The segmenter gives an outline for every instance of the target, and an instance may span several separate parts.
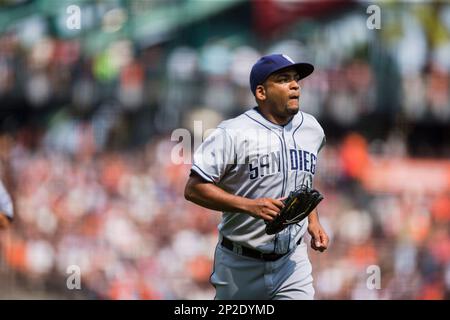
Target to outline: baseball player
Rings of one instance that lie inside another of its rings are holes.
[[[265,231],[265,221],[272,221],[284,206],[283,199],[293,190],[302,185],[312,186],[319,152],[325,142],[324,130],[312,115],[299,111],[300,88],[299,81],[312,73],[315,67],[308,63],[296,63],[284,54],[273,54],[262,57],[254,64],[250,76],[250,87],[258,106],[233,119],[222,122],[195,152],[190,176],[185,189],[185,198],[203,207],[224,212],[219,227],[219,239],[214,258],[214,269],[210,280],[216,291],[216,299],[313,299],[314,293],[311,263],[308,258],[304,235],[307,230],[311,236],[311,246],[314,250],[323,251],[328,247],[328,236],[319,221],[316,208],[307,218],[297,224],[293,224],[276,234],[268,235]]]
[[[2,182],[0,180],[0,230],[4,229],[8,227],[12,221],[13,217],[13,207],[10,195],[9,194],[5,188]]]

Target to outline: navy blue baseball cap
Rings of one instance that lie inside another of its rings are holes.
[[[256,87],[261,84],[273,73],[289,67],[294,67],[299,74],[301,80],[311,74],[314,70],[313,65],[304,62],[300,63],[295,63],[291,58],[286,55],[282,54],[272,54],[261,57],[253,66],[250,75],[250,85],[252,93],[255,95]]]

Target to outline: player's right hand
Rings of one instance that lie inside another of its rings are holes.
[[[285,206],[281,199],[265,198],[252,199],[248,209],[248,213],[252,216],[258,218],[269,221],[271,221],[279,214],[280,210]]]

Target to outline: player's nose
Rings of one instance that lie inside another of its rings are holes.
[[[299,91],[300,87],[298,81],[296,81],[295,79],[290,82],[290,87],[289,85],[290,90],[294,90]]]

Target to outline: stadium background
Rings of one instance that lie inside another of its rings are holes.
[[[0,174],[14,200],[16,218],[11,229],[0,232],[0,299],[210,299],[215,295],[209,281],[220,215],[184,201],[183,192],[190,165],[171,162],[172,147],[179,141],[170,141],[175,128],[193,129],[193,120],[203,121],[203,129],[213,128],[220,120],[234,116],[255,104],[247,86],[250,67],[262,53],[283,52],[295,59],[312,61],[317,71],[302,84],[301,108],[318,118],[329,140],[320,158],[316,185],[327,197],[320,207],[320,218],[332,240],[327,253],[310,252],[318,299],[448,299],[450,295],[450,82],[450,5],[444,1],[420,3],[375,2],[381,8],[381,30],[367,28],[367,7],[374,2],[354,1],[315,2],[278,0],[256,1],[224,0],[108,1],[5,0],[0,2]],[[66,285],[69,265],[80,266],[82,290],[69,290]],[[67,29],[68,5],[77,5],[81,10],[81,29]],[[367,288],[368,266],[380,266],[381,289]]]

